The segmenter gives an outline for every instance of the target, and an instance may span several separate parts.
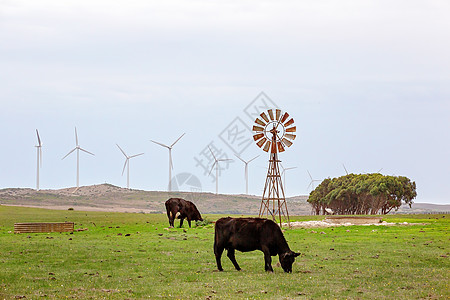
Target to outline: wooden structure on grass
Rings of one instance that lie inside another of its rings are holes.
[[[15,223],[14,226],[14,233],[38,233],[59,232],[73,232],[74,230],[74,223],[72,222],[62,222],[58,223]]]

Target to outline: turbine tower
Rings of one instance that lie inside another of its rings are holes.
[[[117,144],[116,144],[117,146],[126,158],[124,165],[123,171],[122,173],[122,177],[125,170],[125,167],[127,167],[127,188],[130,189],[129,186],[129,168],[130,164],[129,161],[130,159],[144,154],[145,153],[135,154],[137,155],[128,156],[121,147]]]
[[[173,168],[173,164],[172,160],[171,151],[173,147],[185,134],[184,132],[176,141],[169,146],[155,141],[151,140],[152,142],[168,149],[169,151],[169,179],[168,192],[171,192],[172,188],[171,185],[172,174],[171,176],[171,171]]]
[[[242,158],[235,154],[235,156],[245,164],[245,172],[246,188],[246,193],[248,196],[248,164],[255,159],[261,155],[259,155],[253,158],[248,161],[244,161]]]
[[[77,177],[76,188],[74,192],[79,188],[79,152],[80,150],[94,156],[95,154],[92,153],[80,147],[79,142],[78,144],[77,130],[75,126],[75,133],[76,145],[74,149],[73,149],[67,154],[62,158],[62,160],[66,158],[69,155],[76,150],[77,152]]]
[[[39,144],[35,146],[37,151],[37,167],[36,186],[36,190],[38,191],[40,190],[39,183],[39,177],[40,167],[42,167],[42,145],[39,134],[37,128],[36,130],[37,137],[38,143]]]
[[[219,168],[219,162],[224,161],[232,161],[232,159],[217,159],[215,155],[213,153],[210,147],[208,146],[209,149],[215,161],[214,164],[213,164],[209,174],[210,175],[215,165],[216,169],[216,194],[218,194],[218,186]]]

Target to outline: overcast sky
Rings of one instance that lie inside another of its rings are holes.
[[[168,190],[168,150],[149,141],[171,144],[182,134],[187,133],[173,148],[173,175],[183,182],[183,173],[191,174],[199,180],[186,182],[179,188],[189,190],[192,184],[203,191],[215,192],[215,171],[210,176],[211,160],[205,151],[209,144],[219,156],[235,159],[230,163],[223,163],[219,181],[219,193],[245,193],[244,164],[235,157],[236,153],[246,160],[261,155],[249,165],[249,193],[262,196],[269,156],[251,141],[252,112],[263,108],[263,104],[279,107],[294,117],[299,133],[294,145],[279,156],[285,167],[297,167],[286,172],[286,196],[308,195],[309,171],[315,180],[346,175],[343,165],[352,173],[380,172],[389,175],[404,175],[417,183],[417,202],[449,204],[447,181],[450,177],[450,11],[449,1],[189,1],[40,1],[0,0],[0,187],[36,187],[36,128],[43,142],[43,164],[40,175],[41,189],[55,189],[76,186],[76,154],[60,159],[75,147],[74,127],[77,127],[80,146],[94,154],[80,153],[80,185],[107,183],[126,187],[126,174],[122,176],[124,157],[115,144],[119,144],[129,154],[146,153],[131,160],[130,187],[148,190]]]

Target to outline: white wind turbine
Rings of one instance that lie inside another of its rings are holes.
[[[319,182],[322,180],[317,180],[313,179],[309,171],[307,170],[308,173],[311,180],[311,181],[307,188],[308,189],[311,187],[313,191],[315,189],[314,184],[314,182]]]
[[[218,186],[219,168],[219,162],[222,161],[232,161],[232,159],[217,159],[213,153],[210,147],[208,146],[209,149],[215,161],[214,164],[213,164],[209,174],[211,174],[212,171],[215,165],[216,169],[216,194],[218,194]]]
[[[124,155],[126,158],[124,165],[123,171],[122,173],[122,177],[125,170],[125,167],[127,167],[127,187],[129,190],[129,168],[130,164],[129,161],[130,159],[144,154],[145,153],[135,154],[137,155],[128,156],[121,147],[117,144],[116,144],[117,146]]]
[[[80,147],[79,143],[78,142],[77,131],[75,126],[75,131],[76,145],[74,149],[73,149],[67,154],[62,158],[62,160],[66,158],[69,155],[76,150],[77,152],[77,184],[75,192],[79,187],[79,152],[80,150],[92,155],[94,155],[94,154]]]
[[[281,168],[283,169],[280,175],[283,176],[283,182],[284,180],[283,186],[284,184],[284,188],[286,191],[286,171],[288,170],[295,169],[298,167],[294,167],[284,168],[280,163]]]
[[[151,140],[152,142],[157,144],[168,149],[169,151],[169,181],[168,190],[170,193],[172,189],[171,185],[172,174],[171,176],[171,171],[173,168],[173,164],[172,160],[171,151],[173,147],[185,134],[184,132],[176,141],[169,146],[155,141]]]
[[[248,161],[244,161],[242,158],[235,154],[235,156],[245,164],[245,172],[246,188],[246,193],[248,196],[248,164],[255,159],[261,155],[259,155],[253,158]]]
[[[36,190],[38,191],[40,190],[39,183],[39,177],[40,167],[42,167],[42,145],[39,134],[37,128],[36,130],[37,137],[38,143],[39,144],[35,146],[37,151],[37,169],[36,186]]]

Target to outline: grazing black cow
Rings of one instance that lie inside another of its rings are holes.
[[[265,271],[274,272],[271,263],[271,256],[279,255],[279,261],[284,271],[288,273],[292,273],[292,265],[295,258],[301,254],[291,251],[279,226],[271,220],[259,218],[234,218],[229,217],[219,219],[215,225],[215,232],[214,249],[218,270],[223,271],[221,263],[221,257],[224,249],[227,249],[227,255],[237,270],[241,270],[235,258],[235,249],[244,252],[259,250],[264,253],[265,265]]]
[[[168,219],[169,217],[169,225],[174,227],[174,220],[178,212],[179,214],[177,218],[180,219],[180,227],[182,227],[184,218],[186,218],[190,228],[191,226],[191,220],[196,220],[203,221],[201,215],[196,207],[194,203],[180,198],[169,198],[165,203]]]

